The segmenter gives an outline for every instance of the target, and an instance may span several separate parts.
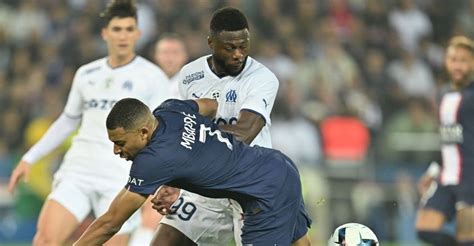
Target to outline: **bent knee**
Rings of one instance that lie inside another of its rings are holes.
[[[416,227],[415,225],[417,231],[437,231],[441,230],[445,222],[445,215],[440,212],[436,210],[432,209],[423,209],[418,212],[416,223]]]
[[[45,245],[52,246],[59,246],[64,244],[65,243],[65,239],[60,237],[59,235],[53,233],[49,233],[45,231],[38,230],[35,235],[33,241],[33,245],[36,246],[41,246]]]

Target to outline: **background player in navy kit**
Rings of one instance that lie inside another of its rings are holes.
[[[20,179],[27,178],[31,165],[65,141],[69,135],[79,128],[78,133],[74,138],[71,146],[65,156],[59,170],[54,174],[53,188],[42,208],[37,224],[37,229],[32,245],[63,245],[78,226],[92,211],[96,217],[103,214],[123,185],[122,180],[127,176],[130,167],[126,162],[111,153],[112,144],[106,139],[107,133],[103,123],[115,102],[123,98],[130,97],[139,98],[154,108],[168,98],[168,81],[165,75],[156,65],[135,54],[135,47],[140,35],[137,23],[137,10],[132,0],[114,0],[109,3],[101,16],[103,20],[102,37],[107,45],[108,56],[81,66],[76,72],[64,111],[47,132],[23,157],[10,178],[9,189],[11,193]],[[109,241],[110,245],[126,245],[130,233],[139,225],[139,216],[137,215],[123,226],[122,231]]]
[[[240,10],[229,7],[218,10],[214,13],[210,23],[210,31],[208,39],[209,47],[213,50],[212,55],[205,55],[185,65],[181,71],[179,77],[180,93],[183,99],[212,98],[217,99],[219,105],[216,116],[216,122],[221,126],[221,130],[233,133],[236,138],[248,144],[272,148],[269,128],[272,122],[270,116],[278,89],[279,82],[275,75],[270,70],[248,55],[250,48],[250,33],[246,17]],[[203,197],[183,190],[177,203],[180,207],[176,213],[170,214],[161,220],[155,240],[156,245],[192,245],[201,244],[208,245],[225,244],[234,238],[237,245],[240,245],[240,238],[242,223],[241,209],[237,202],[226,199],[212,199]],[[158,207],[166,208],[166,204],[163,200],[173,196],[168,205],[177,199],[179,192],[175,189],[163,188],[158,193],[156,201]],[[184,208],[191,208],[193,205],[197,208],[188,211]]]
[[[237,140],[230,134],[220,132],[217,125],[201,115],[213,117],[217,107],[216,101],[208,99],[182,101],[174,99],[166,101],[152,113],[143,103],[136,99],[123,99],[116,103],[106,121],[110,141],[114,142],[114,153],[125,159],[133,161],[127,185],[116,198],[106,213],[95,221],[80,238],[76,245],[96,245],[104,242],[115,233],[128,218],[163,184],[186,189],[199,194],[217,198],[229,197],[239,202],[244,210],[245,215],[242,238],[243,244],[262,245],[288,245],[306,236],[310,221],[304,208],[298,171],[294,163],[279,151],[260,147],[251,147]]]
[[[416,227],[420,238],[435,245],[455,245],[470,246],[474,245],[474,119],[474,45],[473,41],[465,37],[458,36],[451,39],[446,51],[445,65],[451,81],[451,85],[453,90],[443,95],[439,108],[440,125],[440,132],[442,143],[441,151],[442,157],[442,169],[437,182],[432,182],[435,175],[426,175],[421,179],[426,183],[432,183],[432,187],[426,191],[418,215]],[[447,234],[442,232],[443,224],[455,217],[456,221],[456,240]]]

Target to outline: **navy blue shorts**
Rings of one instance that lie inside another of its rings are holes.
[[[447,221],[451,221],[455,217],[457,204],[463,204],[469,206],[474,206],[474,189],[465,185],[453,185],[445,186],[438,184],[436,189],[432,196],[428,198],[426,203],[422,208],[430,208],[439,211],[445,215]]]
[[[306,234],[311,223],[311,221],[305,209],[301,191],[301,185],[297,169],[292,163],[288,163],[294,168],[289,168],[287,176],[280,181],[275,181],[284,183],[271,202],[272,206],[269,208],[262,208],[258,202],[248,204],[244,207],[244,224],[242,228],[242,243],[245,245],[262,246],[267,245],[289,245]],[[291,162],[288,158],[285,161]]]

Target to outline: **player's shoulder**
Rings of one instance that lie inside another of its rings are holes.
[[[244,70],[243,76],[248,76],[257,77],[262,79],[274,81],[278,82],[278,80],[275,74],[268,68],[264,65],[253,58],[249,56],[248,55],[247,61],[248,65]]]
[[[95,74],[99,72],[104,69],[104,67],[106,64],[106,59],[105,57],[93,61],[83,65],[79,67],[76,73],[76,76],[86,76]]]
[[[134,60],[133,62],[135,67],[142,71],[145,70],[145,71],[159,73],[165,76],[165,75],[161,68],[152,62],[143,57],[139,56],[137,56]]]
[[[195,60],[188,63],[188,64],[184,65],[180,72],[181,81],[178,81],[184,85],[189,85],[189,84],[201,81],[206,77],[207,69],[206,69],[208,54],[207,56],[203,56]]]
[[[168,99],[165,101],[153,111],[153,114],[156,115],[161,112],[166,111],[177,111],[181,112],[182,111],[186,112],[190,111],[194,112],[198,112],[198,107],[197,103],[193,100],[186,100],[172,99]]]

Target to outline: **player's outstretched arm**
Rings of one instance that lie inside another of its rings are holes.
[[[94,221],[74,245],[102,245],[111,238],[114,234],[118,232],[127,219],[137,210],[140,208],[147,198],[146,196],[123,189],[114,200],[106,213]]]
[[[8,186],[8,190],[11,194],[14,191],[19,181],[22,180],[25,182],[28,182],[29,172],[30,172],[31,164],[26,161],[22,160],[21,160],[17,166],[12,173],[9,182]]]
[[[19,181],[22,180],[26,182],[28,178],[31,166],[34,163],[49,153],[56,148],[67,139],[68,136],[75,130],[76,130],[80,122],[80,118],[73,119],[63,114],[52,124],[48,130],[38,142],[24,155],[12,174],[9,181],[8,189],[11,194],[14,191]]]
[[[239,115],[237,123],[233,125],[229,124],[230,125],[220,125],[219,127],[222,131],[227,132],[232,134],[239,140],[247,144],[250,144],[260,132],[265,125],[265,121],[262,116],[256,113],[244,110],[242,110]]]
[[[199,110],[199,114],[200,114],[208,118],[214,118],[216,114],[218,105],[216,100],[212,99],[197,99],[194,101],[198,104]]]

